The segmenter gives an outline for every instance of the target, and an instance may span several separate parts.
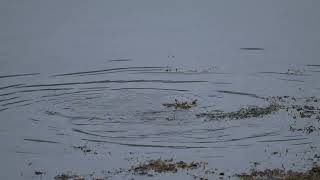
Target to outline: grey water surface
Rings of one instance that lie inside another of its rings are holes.
[[[56,175],[70,171],[80,175],[109,176],[103,172],[130,167],[146,160],[159,158],[190,161],[207,161],[209,169],[231,175],[246,171],[252,167],[254,162],[258,162],[265,168],[307,169],[313,162],[308,160],[320,146],[318,133],[307,134],[288,131],[294,120],[286,113],[280,112],[264,117],[242,120],[210,121],[194,116],[198,113],[214,110],[233,111],[248,105],[267,105],[265,98],[273,96],[320,97],[320,11],[320,0],[260,0],[227,1],[223,0],[163,0],[159,1],[139,0],[112,0],[108,1],[60,0],[0,0],[0,179],[53,179]],[[119,174],[108,178],[112,179],[193,179],[185,173],[168,174],[151,177]],[[173,103],[175,99],[191,101],[197,98],[199,106],[186,110],[176,110],[164,107],[163,103]],[[73,146],[89,146],[95,153],[84,153]],[[304,73],[293,74],[287,73],[290,68]],[[45,172],[42,176],[34,175],[35,170]],[[274,152],[281,152],[280,155],[270,155]]]

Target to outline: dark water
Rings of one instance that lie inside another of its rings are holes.
[[[273,96],[293,96],[299,98],[320,97],[319,66],[319,28],[313,15],[318,15],[315,4],[307,13],[303,8],[310,8],[311,2],[290,1],[276,2],[276,7],[269,1],[258,2],[250,1],[237,2],[205,1],[195,5],[193,1],[162,2],[152,3],[145,1],[140,3],[126,2],[78,2],[74,4],[69,2],[31,1],[27,3],[5,1],[0,3],[1,11],[6,7],[0,23],[7,25],[7,29],[1,26],[0,61],[0,160],[0,179],[40,179],[33,172],[40,170],[46,172],[43,179],[49,179],[68,170],[83,176],[92,173],[103,176],[103,171],[126,168],[149,159],[161,158],[188,161],[207,161],[209,170],[217,169],[230,175],[250,169],[254,162],[259,162],[262,168],[281,168],[302,170],[311,166],[313,162],[308,160],[319,150],[319,132],[309,134],[289,131],[289,126],[297,122],[284,111],[259,118],[225,121],[208,121],[204,118],[196,118],[197,113],[215,110],[233,111],[247,105],[267,105],[266,98]],[[185,101],[198,100],[198,106],[187,110],[176,110],[164,107],[163,103],[174,102],[174,98]],[[184,173],[171,174],[161,174],[153,178],[193,179]],[[89,146],[95,153],[84,153],[73,146]],[[129,179],[135,176],[118,175],[110,179]],[[309,20],[302,27],[300,15]],[[54,7],[61,7],[61,12],[55,12]],[[285,28],[279,25],[285,22],[289,22]],[[265,15],[271,9],[274,14]],[[35,3],[41,8],[34,10]],[[142,176],[136,179],[151,178]],[[301,120],[301,124],[310,123]],[[224,6],[228,11],[221,10]]]

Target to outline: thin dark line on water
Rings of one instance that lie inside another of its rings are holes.
[[[13,77],[28,76],[38,75],[41,73],[29,73],[25,74],[20,74],[8,75],[0,76],[0,78],[8,78]]]
[[[124,133],[128,131],[126,130],[93,130],[93,132],[95,132],[100,133],[98,132],[107,133]]]
[[[134,59],[125,58],[123,59],[112,59],[108,60],[107,58],[107,61],[112,62],[124,62],[131,61]]]
[[[105,120],[105,119],[98,117],[82,116],[72,116],[63,114],[59,112],[51,111],[45,111],[46,114],[52,116],[57,116],[73,120],[82,120],[84,119],[89,121],[94,120]],[[79,131],[81,131],[80,129]]]
[[[120,137],[114,137],[101,135],[88,132],[78,129],[74,129],[74,128],[71,130],[77,132],[82,133],[88,135],[90,135],[99,137],[103,137],[106,138],[104,137],[115,139],[120,139],[127,138],[128,140],[128,138],[132,139],[133,138],[137,138],[135,137],[130,137],[126,136]]]
[[[235,91],[221,90],[217,90],[216,92],[228,94],[241,95],[252,97],[260,99],[267,99],[264,97],[262,97],[255,94],[249,93],[239,92]]]
[[[40,122],[40,120],[33,118],[29,118],[29,120],[36,122]]]
[[[302,74],[296,73],[295,75],[295,73],[281,72],[257,72],[257,74],[276,74],[280,75],[295,76],[310,76],[307,74]]]
[[[87,123],[72,123],[72,125],[81,126],[90,126],[101,125],[105,123],[91,123],[93,124]]]
[[[32,89],[17,91],[16,93],[32,92],[43,91],[56,91],[67,90],[71,90],[75,88],[46,88],[44,89]]]
[[[260,50],[264,50],[264,48],[251,48],[245,47],[247,48],[240,48],[240,50],[257,50],[255,51],[259,50],[262,51]]]
[[[237,147],[249,147],[255,145],[253,143],[251,144],[246,144],[234,145]]]
[[[78,88],[81,89],[89,90],[94,89],[107,89],[111,87],[89,87],[87,88]]]
[[[212,84],[218,84],[225,85],[229,85],[233,83],[223,82],[212,82]]]
[[[27,99],[25,100],[21,100],[13,102],[2,104],[0,106],[6,106],[16,104],[23,102],[33,101],[31,99]]]
[[[100,95],[101,98],[103,94],[99,92],[93,93],[95,92],[91,92],[89,93],[85,93],[80,95],[84,98],[88,98],[83,96],[99,95]]]
[[[277,74],[284,75],[288,75],[288,73],[278,72],[256,72],[259,74]]]
[[[214,72],[200,72],[202,71],[198,72],[174,72],[158,71],[140,71],[142,72],[130,73],[133,74],[174,74],[189,75],[195,75],[210,74],[223,74],[221,75],[228,74],[232,74],[230,73]]]
[[[119,68],[105,69],[101,70],[85,71],[71,73],[67,73],[61,74],[53,75],[53,77],[66,76],[75,75],[86,74],[97,73],[102,72],[106,72],[120,70],[138,69],[148,69],[152,68],[153,69],[157,68],[162,69],[166,67],[153,66],[155,67],[152,66],[150,67],[133,67]]]
[[[45,84],[30,85],[24,86],[22,87],[43,87],[58,86],[75,85],[92,84],[110,83],[200,83],[209,82],[207,81],[199,81],[201,80],[195,81],[183,81],[165,80],[103,80],[101,81],[95,81],[77,82],[63,83]]]
[[[114,89],[110,89],[113,90],[160,90],[169,91],[173,91],[186,92],[190,90],[187,90],[173,89],[159,88],[116,88]]]
[[[204,131],[211,132],[219,131],[228,129],[238,127],[242,127],[240,126],[229,126],[231,127],[226,127],[214,129],[203,129]]]
[[[95,136],[100,137],[109,137],[107,136],[101,135],[88,132],[85,132],[85,131],[73,128],[72,131],[77,132],[84,134]]]
[[[40,89],[26,90],[18,91],[9,93],[1,94],[0,95],[1,96],[5,96],[21,93],[35,92],[44,91],[52,91],[67,90],[71,90],[74,88],[51,88],[53,89],[47,88],[49,89]],[[23,87],[19,87],[17,88],[21,88]]]
[[[8,108],[2,108],[4,109],[0,109],[0,112],[3,111],[10,109]]]
[[[320,64],[307,64],[307,66],[320,67]]]
[[[96,90],[92,89],[94,90],[85,90],[81,91],[69,92],[64,93],[56,94],[41,96],[42,98],[47,97],[54,97],[66,95],[70,95],[82,93],[87,92],[97,92],[105,90],[103,89],[94,89]]]
[[[37,155],[41,153],[36,153],[23,151],[15,151],[15,153],[20,154],[24,154]]]
[[[51,141],[47,140],[33,139],[32,139],[27,138],[23,140],[28,141],[36,142],[47,143],[51,143],[56,144],[60,142]]]
[[[139,69],[134,69],[130,70],[121,70],[106,72],[93,73],[85,74],[81,74],[76,76],[88,76],[97,75],[110,74],[115,73],[128,72],[146,72],[153,71],[157,71],[160,69],[145,69],[147,70]],[[133,74],[135,73],[131,73]]]
[[[28,104],[23,104],[15,107],[21,107],[28,106],[34,103],[26,103]]]
[[[245,137],[239,138],[230,139],[221,141],[214,141],[217,142],[231,142],[236,141],[249,139],[253,139],[263,137],[265,137],[276,136],[280,134],[275,132],[269,132],[271,133],[266,133],[254,135]],[[256,141],[259,142],[263,142],[261,141]]]
[[[6,96],[16,94],[18,92],[12,92],[10,93],[0,94],[0,96]]]
[[[1,99],[0,102],[3,102],[15,99],[20,98],[17,96],[15,97],[5,99]]]
[[[306,81],[300,80],[290,79],[286,79],[278,78],[277,79],[286,81],[299,82],[304,82]]]
[[[302,142],[304,143],[300,143],[290,144],[293,145],[301,145],[312,144],[312,142]]]
[[[281,139],[271,140],[267,140],[255,141],[258,142],[278,142],[291,141],[304,140],[309,138],[294,138],[292,139]]]
[[[181,149],[194,149],[207,148],[209,147],[198,146],[200,147],[184,146],[178,146],[162,145],[155,145],[143,144],[139,144],[123,143],[111,141],[99,140],[85,139],[81,139],[83,140],[92,142],[96,142],[105,143],[121,145],[135,147],[145,147],[160,148],[164,148]]]
[[[13,85],[2,87],[0,87],[0,91],[1,90],[5,89],[10,88],[18,87],[24,85],[26,84],[15,84],[17,85]]]

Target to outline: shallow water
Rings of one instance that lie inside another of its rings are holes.
[[[0,179],[50,179],[59,174],[69,171],[81,175],[110,176],[104,172],[130,167],[146,160],[161,158],[188,161],[207,161],[209,170],[226,173],[225,177],[254,168],[254,162],[260,162],[259,168],[282,168],[303,170],[311,166],[315,160],[311,160],[320,148],[318,131],[310,134],[289,131],[289,126],[296,123],[307,124],[312,122],[295,120],[283,110],[264,117],[240,120],[212,121],[194,116],[198,113],[215,110],[234,111],[246,105],[267,105],[266,98],[273,96],[293,96],[297,98],[320,97],[319,68],[319,27],[314,18],[320,3],[293,1],[270,1],[261,2],[245,1],[229,3],[220,1],[204,1],[196,5],[191,1],[182,1],[178,4],[163,1],[153,4],[145,1],[140,3],[125,2],[93,2],[89,4],[82,2],[75,4],[63,1],[37,3],[33,0],[27,3],[2,1],[0,7],[8,7],[0,20],[7,28],[1,27],[0,58],[0,115],[1,119],[0,134]],[[114,175],[111,179],[152,178],[192,179],[191,175],[181,172],[175,174],[160,174],[155,177],[137,176],[125,173]],[[172,103],[176,99],[187,101],[198,100],[198,105],[190,110],[177,110],[164,107],[162,103]],[[85,153],[73,146],[87,145],[93,152]],[[35,175],[35,171],[46,172],[42,177]],[[210,178],[216,175],[194,172]],[[307,20],[302,27],[300,14]],[[288,73],[288,69],[299,70],[299,73]],[[54,7],[61,7],[61,12],[53,11]],[[269,11],[275,12],[269,16],[264,15]],[[41,8],[34,10],[35,3]],[[280,25],[287,22],[286,28]],[[278,4],[275,8],[271,2]],[[302,10],[310,8],[307,13]]]

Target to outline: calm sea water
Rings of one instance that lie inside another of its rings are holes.
[[[319,97],[320,87],[320,26],[318,22],[320,2],[291,0],[244,1],[193,1],[189,0],[135,1],[35,1],[1,0],[0,8],[0,179],[49,179],[68,170],[83,176],[93,173],[102,177],[105,171],[130,167],[146,160],[160,158],[188,161],[207,161],[209,169],[232,175],[250,169],[254,162],[259,162],[262,168],[284,168],[303,170],[313,164],[307,159],[313,156],[319,146],[319,133],[306,134],[289,131],[289,126],[296,122],[286,112],[280,112],[260,118],[230,121],[209,121],[196,117],[195,114],[214,110],[233,111],[248,105],[266,105],[265,97],[286,95],[301,98],[313,96]],[[175,98],[184,101],[198,100],[198,106],[189,110],[178,111],[166,108],[161,104],[173,102]],[[184,172],[175,174],[161,174],[153,178],[193,179]],[[93,151],[85,154],[74,147],[86,145]],[[118,175],[110,179],[131,179],[134,175]],[[47,172],[43,177],[35,176],[34,171]],[[272,152],[281,152],[275,157]],[[288,69],[296,74],[288,74]]]

